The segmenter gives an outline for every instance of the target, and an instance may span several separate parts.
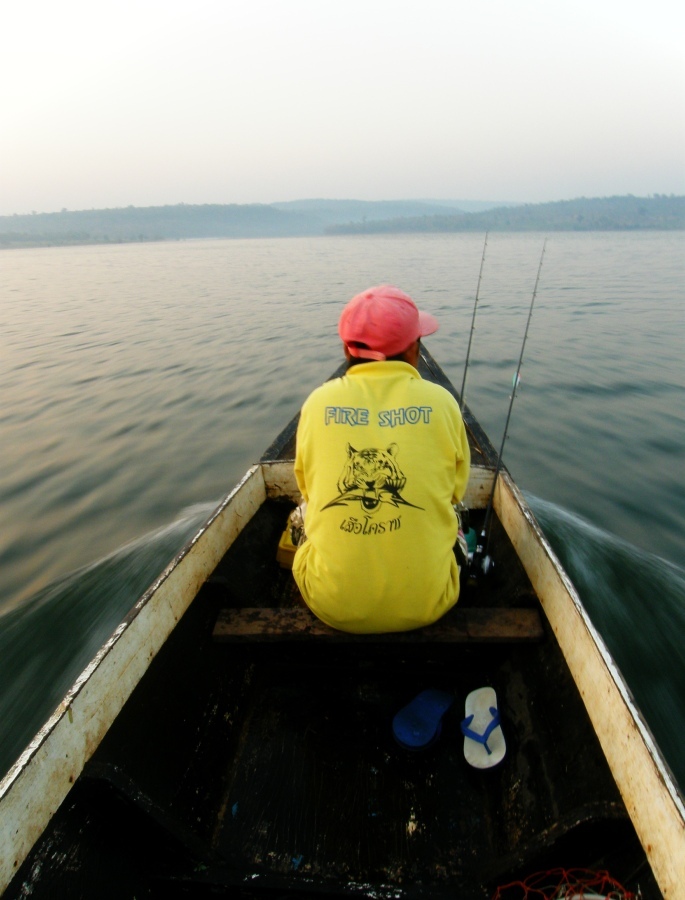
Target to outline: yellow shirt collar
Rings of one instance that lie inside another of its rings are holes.
[[[417,379],[422,379],[417,369],[409,363],[394,360],[392,361],[372,361],[364,363],[358,363],[347,370],[344,376],[354,377],[358,376],[379,378],[403,374],[408,375]]]

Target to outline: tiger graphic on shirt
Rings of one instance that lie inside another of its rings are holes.
[[[348,443],[346,449],[346,459],[337,484],[339,495],[325,505],[322,509],[359,502],[365,515],[372,515],[388,504],[396,508],[402,505],[422,509],[403,498],[401,494],[406,485],[407,479],[400,468],[396,459],[399,449],[397,443],[392,443],[385,449],[373,447],[357,450]]]

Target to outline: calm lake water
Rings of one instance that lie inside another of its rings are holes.
[[[425,342],[459,388],[483,246],[482,234],[190,242],[2,251],[0,255],[0,442],[0,772],[6,770],[134,600],[293,414],[312,387],[326,378],[342,358],[335,325],[343,302],[366,286],[386,281],[397,284],[440,319],[442,330]],[[597,233],[550,235],[504,459],[527,496],[616,658],[681,784],[685,784],[685,328],[685,233]],[[466,391],[467,401],[497,447],[500,443],[544,236],[497,234],[489,237]]]

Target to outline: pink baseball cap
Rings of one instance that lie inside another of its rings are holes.
[[[381,285],[367,289],[350,300],[341,314],[338,329],[341,338],[352,356],[360,358],[380,361],[403,353],[419,338],[436,332],[440,325],[435,317],[418,309],[411,298],[396,287],[389,285]]]

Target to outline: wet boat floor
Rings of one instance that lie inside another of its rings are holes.
[[[304,665],[261,672],[255,684],[251,715],[243,727],[238,754],[230,768],[222,815],[213,842],[218,851],[233,867],[260,866],[285,874],[298,872],[328,879],[393,884],[439,881],[478,866],[479,859],[492,857],[498,809],[492,807],[492,780],[500,780],[497,772],[475,772],[465,763],[458,721],[463,714],[463,688],[452,671],[400,661],[384,668],[381,679],[371,664],[357,663],[349,671]],[[457,700],[445,718],[440,739],[428,750],[415,753],[402,748],[392,738],[392,717],[421,689],[430,685],[452,692]]]
[[[631,829],[589,733],[586,746],[558,766],[544,758],[556,739],[565,740],[572,721],[559,728],[559,716],[552,711],[544,725],[531,719],[531,708],[549,701],[544,690],[531,690],[516,674],[521,658],[535,651],[523,647],[511,654],[485,648],[451,648],[435,655],[386,653],[382,662],[361,653],[307,654],[291,652],[279,659],[261,659],[247,674],[246,714],[227,762],[210,840],[218,859],[199,876],[180,876],[176,883],[233,884],[239,872],[241,881],[272,888],[326,892],[395,897],[491,897],[494,889],[517,874],[560,865],[595,865],[602,854],[596,848],[631,847]],[[475,770],[465,762],[460,724],[468,691],[487,683],[496,689],[502,711],[508,756],[492,770]],[[419,753],[398,746],[391,731],[394,714],[427,686],[449,691],[455,698],[435,745]],[[573,701],[561,688],[556,697],[562,715],[573,711]]]

